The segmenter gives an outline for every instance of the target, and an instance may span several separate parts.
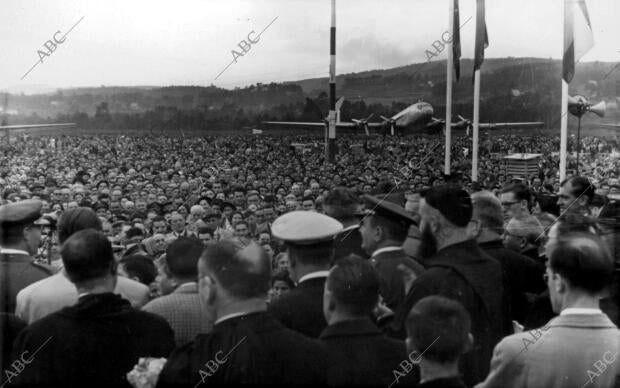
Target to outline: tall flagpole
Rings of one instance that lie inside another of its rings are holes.
[[[478,179],[478,158],[479,136],[479,112],[480,90],[480,69],[477,69],[474,74],[474,96],[473,129],[473,136],[472,159],[472,182],[477,181]]]
[[[561,127],[560,150],[560,181],[562,181],[566,178],[567,156],[567,145],[568,131],[567,127],[568,99],[568,85],[564,79],[562,79],[561,112]]]
[[[453,43],[453,39],[449,40],[447,52],[448,53],[447,66],[447,74],[446,97],[446,108],[445,131],[445,155],[444,174],[448,175],[450,174],[451,144],[451,134],[452,124],[451,120],[452,112],[452,85],[453,51],[452,47]],[[453,0],[448,0],[449,4],[449,22],[450,36],[453,36],[454,32],[454,4]]]
[[[560,181],[562,181],[566,178],[567,156],[567,148],[568,130],[567,126],[568,100],[568,83],[565,77],[565,68],[567,64],[563,58],[561,101],[561,121],[560,156]],[[573,45],[571,46],[572,54],[569,59],[572,66],[571,74],[568,80],[569,82],[575,70],[574,45],[574,34],[573,25],[574,21],[573,12],[573,7],[570,1],[564,0],[564,46],[564,57],[566,57],[567,41],[569,39],[573,40]]]
[[[335,42],[336,34],[336,4],[335,0],[331,0],[331,16],[330,39],[330,77],[329,81],[330,99],[330,108],[328,120],[329,120],[329,136],[327,150],[327,158],[330,163],[334,163],[335,155],[336,123],[336,97],[335,62],[336,46]]]

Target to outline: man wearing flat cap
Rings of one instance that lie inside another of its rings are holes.
[[[327,325],[323,312],[323,295],[324,287],[334,255],[334,238],[343,228],[342,224],[333,218],[316,212],[298,211],[292,211],[277,218],[274,222],[271,229],[274,238],[284,241],[289,254],[291,277],[299,285],[287,294],[270,305],[269,311],[285,326],[313,338],[318,338],[321,332]]]
[[[424,271],[424,267],[406,254],[402,246],[408,235],[410,226],[416,224],[415,220],[400,204],[405,202],[401,192],[388,195],[379,195],[379,197],[365,195],[366,209],[360,232],[362,237],[362,247],[371,257],[371,261],[380,278],[380,294],[389,309],[394,310],[405,300],[405,288],[402,272],[397,268],[402,265],[409,268],[418,276]]]
[[[46,267],[35,263],[33,257],[37,251],[41,234],[40,226],[34,224],[41,217],[42,202],[38,200],[25,200],[0,206],[0,312],[14,313],[17,293],[28,285],[51,275],[52,271]]]

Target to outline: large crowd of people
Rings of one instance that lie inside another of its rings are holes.
[[[444,387],[620,387],[620,331],[620,155],[616,141],[593,137],[581,138],[580,164],[569,158],[567,179],[559,180],[559,138],[550,136],[491,135],[481,139],[478,181],[471,181],[471,139],[466,136],[453,138],[451,175],[443,175],[443,138],[430,136],[386,137],[340,136],[334,164],[326,162],[321,138],[314,136],[275,137],[256,135],[222,137],[146,136],[21,136],[0,145],[0,335],[2,375],[0,385],[23,387],[195,387],[202,384],[349,385]],[[540,154],[537,172],[527,176],[508,175],[503,156],[515,153]]]

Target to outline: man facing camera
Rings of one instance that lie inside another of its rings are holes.
[[[491,363],[491,370],[485,381],[477,386],[478,388],[497,387],[539,387],[543,388],[582,387],[617,387],[620,382],[620,363],[617,359],[620,352],[620,335],[619,330],[599,308],[599,301],[611,281],[613,272],[613,260],[598,237],[591,234],[570,232],[550,242],[547,248],[548,263],[545,276],[553,309],[559,315],[541,328],[508,336],[496,346]]]
[[[330,272],[325,285],[323,300],[324,315],[329,325],[320,336],[321,341],[326,344],[328,353],[328,382],[329,386],[362,385],[382,386],[387,387],[394,379],[393,370],[398,369],[401,362],[407,359],[405,342],[386,338],[370,318],[371,312],[378,303],[380,283],[378,275],[368,260],[353,256],[338,260]],[[400,385],[414,385],[418,375],[417,368],[403,379],[399,379]]]
[[[179,348],[169,358],[159,377],[157,387],[190,387],[232,384],[287,385],[296,384],[320,385],[325,383],[325,355],[320,343],[284,327],[268,313],[266,303],[270,277],[270,261],[265,251],[254,242],[244,248],[237,241],[221,241],[207,247],[198,264],[200,294],[216,320],[213,330],[208,334],[199,334],[193,342]]]
[[[103,233],[88,228],[73,234],[64,244],[61,251],[64,268],[69,279],[75,286],[79,295],[78,302],[35,322],[22,331],[15,342],[13,355],[22,355],[40,348],[30,363],[11,383],[15,386],[71,387],[75,386],[104,387],[129,387],[125,375],[133,366],[139,358],[145,356],[166,357],[174,347],[174,333],[162,317],[133,309],[129,302],[113,293],[117,280],[116,265],[111,244]]]

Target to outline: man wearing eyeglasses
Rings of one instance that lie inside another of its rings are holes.
[[[503,212],[504,224],[506,224],[513,218],[519,218],[530,214],[529,209],[531,198],[531,194],[527,186],[521,183],[507,185],[501,192],[500,197]]]

